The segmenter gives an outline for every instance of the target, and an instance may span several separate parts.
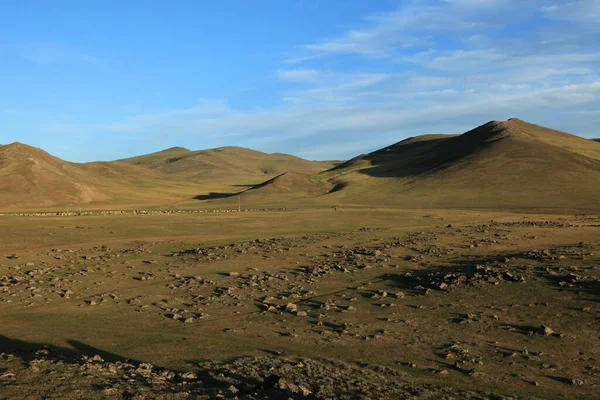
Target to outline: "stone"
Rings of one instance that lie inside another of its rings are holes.
[[[185,372],[180,375],[182,379],[187,380],[193,380],[197,379],[197,375],[195,373],[191,372]]]
[[[556,334],[554,333],[556,332],[547,326],[543,325],[538,329],[537,333],[546,336],[550,336]]]

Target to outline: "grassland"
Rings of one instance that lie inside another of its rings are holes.
[[[600,143],[512,119],[487,123],[462,135],[428,135],[411,138],[343,163],[313,162],[282,154],[267,154],[236,147],[199,151],[177,148],[121,161],[81,164],[69,163],[23,144],[0,146],[0,358],[0,399],[185,399],[414,399],[597,398],[600,382],[599,310],[600,278]]]
[[[594,398],[600,384],[598,333],[600,217],[593,215],[528,214],[491,211],[429,210],[424,209],[354,208],[170,215],[134,215],[47,217],[1,216],[0,309],[3,317],[0,344],[7,356],[0,360],[0,397],[22,398],[27,395],[48,398],[182,398],[193,396],[200,398],[485,398],[502,395],[523,398]],[[264,379],[276,372],[295,385],[265,385]],[[537,333],[543,324],[555,332],[547,335]],[[173,378],[157,378],[171,371]]]

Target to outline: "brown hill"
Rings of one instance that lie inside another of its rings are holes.
[[[284,198],[285,200],[322,195],[327,193],[330,185],[317,178],[306,175],[293,172],[286,172],[253,187],[243,192],[244,199],[253,198],[271,198],[275,197],[279,200]]]
[[[177,177],[177,178],[200,182],[219,180],[224,180],[241,184],[251,184],[261,182],[267,177],[273,177],[289,171],[304,174],[311,174],[323,171],[333,166],[334,162],[322,162],[308,161],[291,155],[279,153],[269,154],[241,147],[224,147],[207,150],[192,151],[179,147],[175,147],[163,151],[122,160],[121,161],[141,166]]]
[[[109,200],[108,196],[97,189],[94,185],[94,180],[89,178],[86,172],[77,166],[54,157],[40,149],[17,143],[14,143],[0,147],[0,205],[37,205],[46,206],[58,203],[85,203],[97,201]]]
[[[323,178],[337,185],[329,200],[351,202],[388,203],[411,207],[502,208],[571,208],[600,209],[600,145],[582,138],[515,119],[501,122],[492,121],[462,135],[428,135],[410,138],[375,152],[357,157],[322,174]]]
[[[109,205],[160,204],[193,197],[199,190],[195,186],[185,182],[179,182],[157,172],[123,162],[96,162],[83,164],[66,162],[40,149],[19,143],[14,143],[0,147],[0,207],[18,209],[37,207],[67,206],[71,204],[98,204]]]

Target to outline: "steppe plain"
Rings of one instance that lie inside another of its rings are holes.
[[[147,158],[101,166],[60,165],[40,154],[29,157],[77,177],[93,169],[149,171],[147,177],[134,173],[150,193],[157,182],[172,182],[164,193],[129,202],[108,202],[111,196],[126,196],[127,180],[105,193],[106,181],[83,179],[68,187],[75,191],[84,182],[98,184],[85,192],[98,199],[88,202],[72,192],[66,202],[53,192],[53,204],[43,206],[14,202],[19,195],[14,188],[0,220],[0,398],[45,399],[237,399],[517,399],[599,398],[600,383],[600,208],[593,206],[599,189],[576,179],[600,180],[600,144],[547,131],[531,133],[531,125],[519,121],[490,124],[461,136],[416,138],[346,162],[316,165],[294,160],[300,172],[281,171],[279,164],[244,172],[249,189],[218,176],[197,199],[188,198],[201,182],[186,168],[169,172],[168,166],[182,160],[181,149],[169,149],[168,163],[157,162],[158,170],[145,165]],[[570,166],[548,178],[554,186],[528,191],[525,176],[542,186],[534,172],[553,160],[573,160]],[[426,202],[428,188],[440,182],[438,194]],[[530,172],[510,181],[520,165]],[[167,177],[182,173],[180,186]],[[491,169],[507,172],[495,181]],[[494,198],[480,195],[484,191],[502,194]],[[414,161],[410,168],[403,164],[410,156]],[[525,157],[517,152],[536,148]],[[461,190],[470,181],[473,191]],[[245,194],[228,193],[236,187]],[[34,194],[43,199],[43,189]]]

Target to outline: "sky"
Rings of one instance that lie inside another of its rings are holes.
[[[491,120],[520,119],[590,138],[600,136],[600,0],[279,0],[129,1],[0,0],[0,143],[22,142],[38,147],[69,161],[113,160],[179,146],[196,149],[238,145],[268,152],[284,152],[310,159],[345,159],[386,146],[408,137],[431,133],[462,133]]]

